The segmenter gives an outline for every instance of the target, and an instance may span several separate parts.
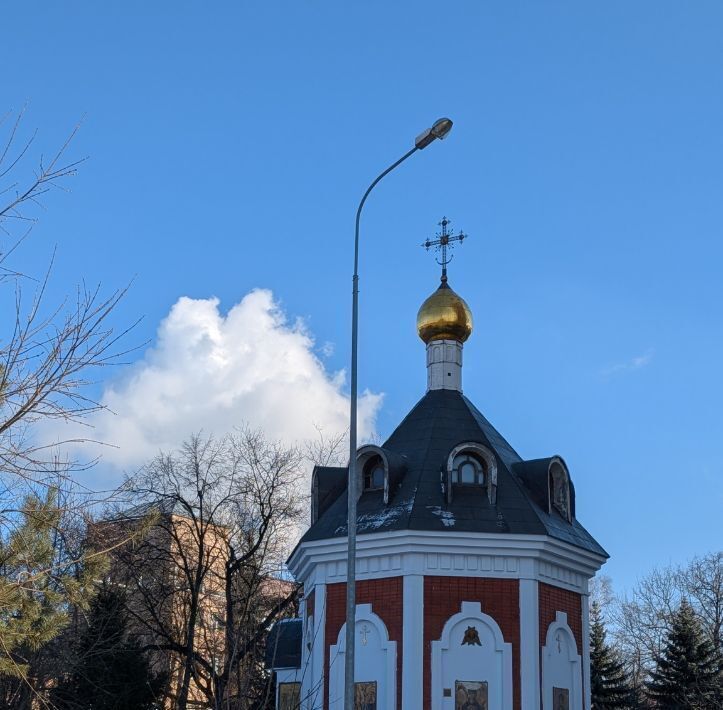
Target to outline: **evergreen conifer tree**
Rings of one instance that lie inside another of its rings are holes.
[[[613,710],[631,708],[636,707],[636,699],[629,677],[619,656],[613,648],[606,643],[606,632],[599,605],[593,601],[591,608],[591,638],[590,645],[592,710]]]
[[[166,683],[166,676],[152,673],[147,657],[140,650],[138,644],[128,636],[123,596],[117,590],[102,588],[92,605],[88,625],[79,640],[73,671],[52,693],[52,706],[58,710],[148,710],[161,707],[161,700]]]
[[[649,696],[661,710],[709,710],[720,707],[723,696],[721,689],[721,672],[720,659],[710,640],[705,637],[694,611],[688,602],[684,600],[673,618],[663,652],[655,658],[656,666],[647,685]]]
[[[57,499],[57,490],[50,488],[44,500],[33,494],[26,499],[18,517],[18,526],[4,539],[0,539],[0,674],[25,679],[30,669],[30,660],[35,652],[57,636],[68,622],[70,605],[85,609],[94,593],[92,581],[106,564],[102,556],[90,556],[80,564],[73,560],[64,559],[58,533],[62,515]]]

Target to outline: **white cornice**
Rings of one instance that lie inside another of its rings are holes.
[[[534,579],[587,593],[587,580],[599,570],[606,558],[546,535],[494,534],[452,532],[406,531],[366,534],[357,538],[357,578],[369,579],[410,574],[457,576],[472,576]],[[347,538],[305,542],[298,546],[287,564],[297,580],[303,583],[323,583],[345,581],[346,572]]]

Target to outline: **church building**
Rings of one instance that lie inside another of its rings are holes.
[[[355,672],[356,708],[386,710],[590,710],[588,582],[607,559],[607,553],[577,520],[574,481],[563,458],[559,454],[525,461],[462,392],[463,346],[472,333],[472,316],[466,302],[448,285],[445,269],[440,287],[422,304],[417,317],[418,334],[426,346],[427,391],[382,445],[362,445],[357,452],[358,489]],[[347,468],[316,467],[312,476],[311,525],[291,555],[287,565],[304,590],[300,618],[278,624],[269,642],[268,659],[277,676],[277,708],[343,710],[347,533]]]

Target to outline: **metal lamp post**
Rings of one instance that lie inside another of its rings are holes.
[[[355,228],[351,351],[350,444],[348,490],[348,548],[347,571],[344,706],[344,710],[354,710],[354,678],[356,585],[356,543],[357,501],[359,490],[356,467],[357,431],[357,354],[358,332],[358,266],[360,218],[363,206],[372,190],[384,177],[417,151],[425,148],[436,139],[444,139],[452,128],[453,122],[446,117],[438,120],[415,139],[415,146],[375,178],[364,194],[357,209]]]

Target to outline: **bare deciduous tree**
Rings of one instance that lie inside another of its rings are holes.
[[[703,628],[716,648],[723,653],[723,550],[696,557],[689,563],[678,571],[677,579],[678,585],[700,618]]]
[[[29,694],[38,699],[46,680],[42,649],[56,642],[72,611],[85,605],[93,592],[84,581],[80,594],[73,581],[83,570],[91,575],[98,559],[95,550],[90,558],[76,532],[84,530],[83,515],[97,500],[97,496],[73,487],[73,473],[94,463],[70,460],[59,448],[63,442],[49,443],[39,430],[45,421],[79,422],[101,406],[88,395],[93,370],[120,361],[119,340],[126,332],[114,333],[109,317],[124,294],[124,288],[104,297],[98,288],[78,287],[73,296],[49,305],[48,289],[53,258],[39,279],[22,266],[20,249],[36,223],[43,199],[51,190],[62,189],[82,161],[65,158],[78,127],[74,128],[62,146],[47,161],[41,156],[34,164],[30,161],[36,152],[36,132],[23,139],[25,110],[0,117],[0,129],[7,131],[0,145],[0,297],[5,318],[0,323],[0,584],[4,611],[0,618],[0,639],[12,637],[12,642],[0,647],[0,674],[4,676],[2,694],[12,693],[14,707],[22,707]],[[38,624],[54,623],[52,633],[38,634],[30,600],[49,599],[55,612],[48,608]],[[46,521],[44,530],[27,517]],[[44,501],[43,514],[35,501]],[[28,534],[35,524],[35,535]]]
[[[0,296],[7,305],[3,312],[13,315],[0,325],[0,469],[5,490],[17,498],[15,483],[18,478],[41,482],[46,475],[56,479],[60,472],[68,474],[74,470],[73,462],[58,463],[57,442],[50,446],[37,438],[37,424],[49,420],[78,421],[101,406],[87,394],[91,371],[118,362],[125,353],[118,350],[119,341],[127,331],[115,333],[109,318],[127,289],[116,290],[108,296],[101,295],[99,288],[78,287],[73,297],[48,307],[46,296],[53,260],[41,278],[34,278],[18,265],[18,249],[35,225],[42,197],[52,189],[62,189],[64,182],[75,173],[81,160],[71,161],[64,158],[78,127],[47,163],[40,157],[35,170],[25,170],[37,134],[23,140],[19,137],[25,111],[21,111],[9,128],[5,142],[0,148]],[[26,299],[25,286],[30,286],[31,296]]]
[[[713,552],[695,558],[685,565],[655,569],[640,581],[630,595],[613,601],[608,607],[615,643],[621,651],[636,681],[641,682],[654,666],[656,657],[661,655],[673,620],[683,601],[689,604],[699,620],[703,630],[722,654],[721,631],[723,623],[723,552]]]
[[[169,659],[174,706],[183,709],[198,698],[215,708],[250,708],[266,691],[267,681],[261,666],[265,637],[272,622],[292,609],[297,597],[297,586],[282,578],[283,561],[298,528],[301,513],[299,483],[303,470],[303,458],[297,449],[266,440],[259,432],[243,429],[222,438],[195,435],[176,453],[159,456],[128,482],[127,490],[133,500],[143,502],[123,514],[126,519],[141,516],[155,508],[159,513],[158,522],[140,543],[120,549],[113,560],[113,576],[129,587],[128,608],[143,636],[144,647],[156,653],[157,664]],[[121,517],[108,527],[127,525]]]
[[[348,459],[348,431],[328,434],[320,425],[314,425],[318,437],[305,442],[302,448],[305,460],[313,466],[345,466]]]

